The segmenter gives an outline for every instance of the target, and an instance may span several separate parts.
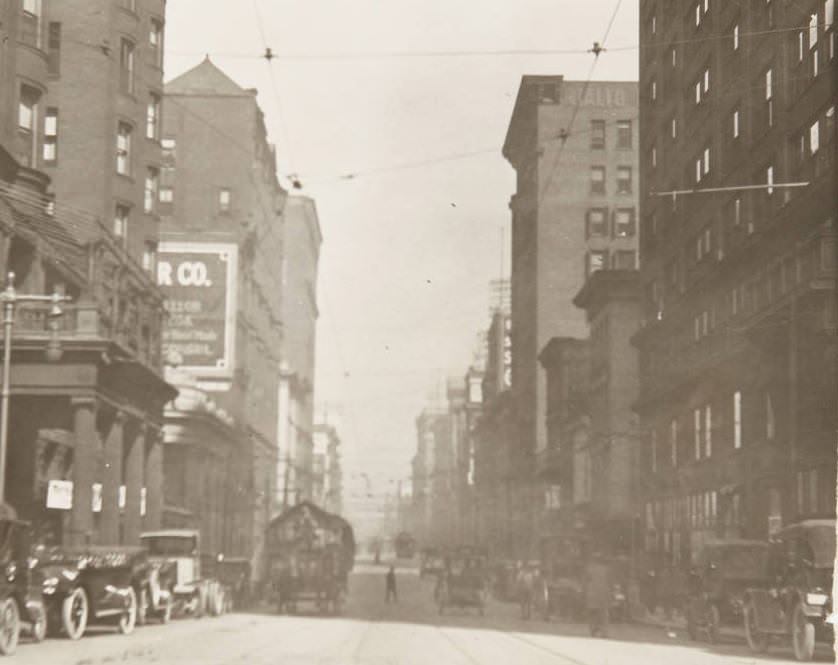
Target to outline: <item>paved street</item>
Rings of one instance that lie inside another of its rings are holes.
[[[611,665],[751,663],[793,663],[790,649],[773,648],[766,657],[754,658],[740,642],[717,646],[689,643],[680,634],[673,639],[658,627],[613,625],[610,640],[588,638],[584,626],[519,620],[515,606],[492,603],[484,619],[473,613],[450,611],[440,618],[431,600],[431,581],[420,581],[414,569],[399,569],[399,605],[390,607],[384,604],[384,568],[361,564],[352,576],[350,599],[342,618],[310,616],[277,616],[269,612],[239,613],[217,619],[179,620],[167,626],[147,626],[126,637],[108,633],[95,634],[75,643],[52,639],[40,645],[23,644],[11,661],[27,665],[96,665],[110,663],[147,663],[189,665],[469,665],[483,664],[570,665]],[[819,661],[830,662],[829,653],[821,653]]]

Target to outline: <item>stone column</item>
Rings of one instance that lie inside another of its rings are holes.
[[[146,424],[139,424],[126,444],[128,449],[125,461],[126,504],[124,514],[124,543],[130,545],[135,545],[139,543],[139,538],[142,527],[141,504],[141,494],[144,481],[144,466],[146,442]]]
[[[72,467],[73,495],[68,535],[65,541],[72,546],[88,544],[92,541],[93,533],[92,491],[98,458],[98,434],[96,428],[96,403],[93,397],[73,398],[71,402],[74,422],[74,447]]]
[[[101,531],[99,538],[100,543],[104,545],[115,545],[120,543],[120,522],[119,493],[122,482],[122,469],[124,437],[124,412],[116,411],[105,439],[104,454],[104,471],[102,495],[102,508]]]
[[[145,530],[159,529],[162,524],[163,502],[163,447],[162,432],[148,431],[146,439],[147,450],[145,472],[146,502],[146,512],[144,526]]]

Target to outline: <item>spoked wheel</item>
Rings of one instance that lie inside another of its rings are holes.
[[[752,600],[745,605],[743,614],[744,619],[746,638],[750,649],[758,654],[766,651],[768,647],[768,636],[764,633],[759,631],[756,616],[756,608]]]
[[[126,635],[132,633],[137,623],[138,609],[138,600],[135,590],[129,586],[127,597],[127,607],[123,614],[119,617],[118,626],[119,632]]]
[[[39,602],[30,609],[32,621],[30,631],[31,638],[36,642],[41,642],[46,638],[47,632],[47,613],[43,604]]]
[[[89,612],[89,604],[87,595],[85,591],[82,587],[77,587],[63,599],[61,616],[62,626],[67,637],[72,640],[77,640],[81,638],[85,631],[87,625]]]
[[[798,661],[811,661],[814,655],[815,641],[815,627],[808,619],[800,603],[794,609],[792,620],[792,638],[795,657]]]
[[[12,598],[7,598],[0,602],[0,654],[9,655],[14,653],[18,644],[20,633],[20,616],[18,607],[16,601]]]

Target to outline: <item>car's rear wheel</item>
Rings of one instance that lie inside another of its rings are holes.
[[[756,608],[753,601],[748,601],[744,607],[743,615],[746,638],[749,647],[753,652],[760,653],[765,652],[768,647],[768,635],[759,630],[756,614]]]
[[[798,603],[794,610],[792,617],[792,638],[795,657],[798,661],[810,661],[813,659],[815,646],[815,627],[809,620],[804,611],[802,604]]]
[[[20,615],[17,603],[13,598],[6,598],[0,602],[0,654],[5,655],[10,655],[15,652],[19,641],[20,631]]]
[[[137,623],[138,611],[138,601],[136,593],[133,587],[129,587],[127,594],[127,606],[125,610],[119,618],[117,626],[120,633],[126,635],[131,634],[134,630]]]
[[[34,642],[41,642],[46,638],[47,632],[47,612],[42,602],[37,602],[30,610],[32,622],[31,625],[30,634]]]
[[[67,637],[72,640],[77,640],[81,638],[84,633],[87,626],[89,611],[89,604],[86,592],[82,587],[77,587],[63,599],[61,617],[62,626]]]

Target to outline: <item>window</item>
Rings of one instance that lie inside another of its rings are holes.
[[[700,77],[695,83],[694,87],[695,93],[695,104],[699,104],[709,95],[710,79],[710,72],[709,68],[705,68],[705,69]]]
[[[670,48],[670,61],[672,69],[677,67],[677,50],[674,46]]]
[[[809,133],[809,149],[811,154],[814,155],[818,151],[819,147],[820,140],[819,133],[819,121],[817,120],[810,126]]]
[[[738,449],[742,447],[743,440],[742,431],[742,395],[740,391],[735,391],[733,397],[733,420],[734,448]]]
[[[61,22],[50,22],[48,26],[47,49],[47,57],[48,73],[52,75],[58,75],[60,71],[61,32],[62,26]]]
[[[657,99],[657,90],[656,81],[652,79],[650,86],[650,97],[652,101],[656,101]]]
[[[153,53],[152,60],[153,64],[159,67],[162,66],[163,40],[163,23],[157,19],[152,18],[150,22],[149,39],[149,45]]]
[[[134,90],[134,65],[135,47],[134,43],[127,39],[121,39],[120,56],[120,88],[122,92],[133,94]]]
[[[159,95],[151,92],[147,108],[146,138],[156,141],[159,137],[161,100]]]
[[[652,34],[656,34],[656,15],[652,15],[650,23],[650,30]]]
[[[156,241],[147,241],[144,242],[144,247],[142,263],[144,270],[154,275],[156,272],[157,257],[158,245]]]
[[[125,175],[130,175],[131,171],[131,157],[132,127],[128,124],[121,121],[118,125],[116,148],[116,170],[118,174]]]
[[[769,441],[774,441],[776,434],[776,416],[772,398],[770,392],[766,391],[765,396],[766,428],[766,439]]]
[[[671,130],[670,132],[672,140],[677,138],[677,120],[674,116],[671,120],[670,125]]]
[[[606,140],[605,131],[605,120],[591,120],[591,141],[590,145],[591,149],[604,149]]]
[[[599,166],[593,166],[590,171],[591,185],[591,193],[600,194],[605,194],[605,180],[606,172],[605,167]]]
[[[174,193],[174,177],[175,169],[171,166],[163,166],[160,171],[160,178],[159,199],[160,203],[169,204],[173,203]]]
[[[232,204],[231,191],[229,188],[220,188],[218,196],[218,204],[219,212],[224,213],[230,213]]]
[[[22,0],[22,10],[20,20],[20,41],[30,46],[41,47],[41,37],[40,33],[41,21],[41,0]]]
[[[651,166],[653,169],[657,167],[657,153],[656,146],[652,146],[650,154],[650,160]]]
[[[159,195],[158,191],[159,187],[159,170],[154,167],[148,167],[145,180],[144,195],[144,212],[148,214],[153,214],[156,209],[156,202]]]
[[[632,127],[632,122],[628,120],[617,121],[617,147],[620,149],[631,149],[633,144]]]
[[[739,23],[735,23],[732,30],[733,38],[733,50],[738,50],[740,43],[740,32]]]
[[[587,275],[589,276],[595,272],[606,268],[608,260],[608,251],[590,251],[587,255]]]
[[[614,269],[621,270],[635,270],[637,267],[637,255],[635,251],[631,250],[618,250],[614,255]]]
[[[587,237],[603,237],[607,236],[607,211],[603,208],[595,208],[597,209],[592,209],[587,212]]]
[[[710,457],[712,454],[712,405],[706,405],[704,411],[705,420],[704,427],[705,448],[704,452],[706,457]]]
[[[58,109],[54,107],[50,107],[46,109],[44,120],[43,161],[47,163],[54,163],[57,161],[58,141]]]
[[[678,421],[673,419],[670,424],[670,445],[671,463],[673,467],[677,467],[678,463]]]
[[[614,237],[631,237],[635,235],[635,211],[632,207],[628,209],[619,209],[615,212],[614,233]]]
[[[657,431],[653,429],[650,434],[651,440],[651,452],[650,460],[651,464],[651,471],[656,474],[657,470]]]
[[[765,100],[765,121],[768,127],[773,126],[773,68],[768,68],[764,74]]]
[[[739,138],[740,134],[740,112],[738,108],[733,111],[732,116],[732,132],[733,138]]]
[[[766,170],[766,183],[767,185],[766,192],[769,196],[773,195],[774,187],[774,170],[773,165],[769,165]]]
[[[701,460],[702,440],[702,410],[697,408],[698,409],[694,409],[694,436],[695,460]]]
[[[123,204],[117,204],[115,210],[113,232],[115,236],[121,240],[124,247],[127,243],[128,229],[129,223],[130,207]]]
[[[31,86],[21,85],[20,92],[18,118],[18,130],[21,139],[20,143],[21,151],[18,156],[21,163],[26,166],[34,167],[37,156],[37,150],[38,138],[37,134],[38,120],[38,106],[41,95],[39,90]]]
[[[174,160],[176,153],[176,139],[169,137],[161,139],[162,157],[165,161],[170,161]]]
[[[619,166],[617,169],[617,194],[630,194],[632,191],[632,168],[627,166]]]

